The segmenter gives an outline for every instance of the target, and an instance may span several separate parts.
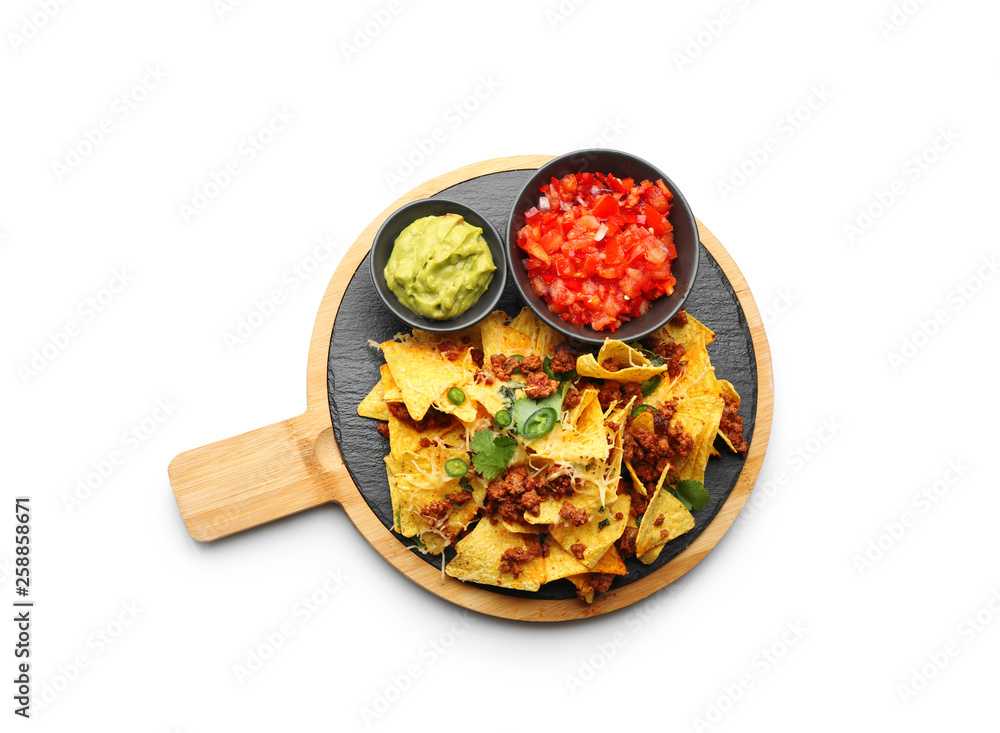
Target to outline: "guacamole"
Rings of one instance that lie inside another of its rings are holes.
[[[400,233],[396,240],[384,272],[386,283],[401,303],[416,314],[433,319],[444,320],[459,316],[471,307],[488,289],[496,267],[481,228],[470,225],[459,215],[447,214],[443,216],[429,216],[416,220]]]

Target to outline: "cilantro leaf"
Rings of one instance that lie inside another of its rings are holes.
[[[557,415],[561,414],[563,398],[567,388],[567,384],[563,383],[560,388],[544,399],[534,399],[523,397],[516,400],[513,406],[512,415],[514,424],[518,432],[524,434],[524,425],[528,418],[538,410],[548,406],[556,410]]]
[[[682,480],[677,483],[675,487],[677,497],[691,510],[696,511],[702,509],[707,505],[711,498],[709,492],[704,488],[704,484],[700,481],[692,480]]]
[[[514,454],[517,444],[516,440],[508,436],[502,435],[494,436],[489,429],[484,428],[474,434],[471,444],[473,452],[473,463],[476,471],[486,479],[491,480],[504,471]]]

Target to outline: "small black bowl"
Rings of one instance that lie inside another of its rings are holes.
[[[467,205],[440,198],[429,198],[411,202],[399,208],[388,217],[376,233],[369,256],[371,277],[376,291],[388,309],[409,326],[435,332],[455,332],[474,325],[494,310],[504,291],[507,275],[507,263],[501,238],[489,220]],[[389,288],[384,277],[384,270],[397,238],[404,229],[418,219],[428,216],[441,216],[447,214],[456,214],[461,216],[470,224],[483,230],[482,235],[488,244],[496,269],[488,289],[473,306],[457,317],[446,320],[437,320],[418,315],[403,305]]]
[[[515,200],[508,220],[506,252],[510,273],[522,297],[539,318],[566,337],[590,344],[602,344],[607,337],[630,342],[649,335],[674,317],[691,291],[697,274],[700,243],[696,222],[690,206],[677,186],[660,170],[638,157],[622,152],[604,149],[585,149],[561,156],[540,167],[525,184]],[[533,290],[522,262],[526,255],[517,244],[517,234],[525,224],[524,213],[538,203],[540,188],[552,179],[579,172],[610,173],[619,178],[632,178],[637,181],[662,179],[674,196],[669,217],[672,226],[677,257],[672,264],[672,273],[677,282],[673,293],[653,301],[647,314],[624,322],[613,334],[608,330],[596,331],[589,326],[574,326],[553,313],[545,302]]]

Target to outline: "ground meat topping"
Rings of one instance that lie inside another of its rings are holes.
[[[631,557],[635,555],[636,541],[638,533],[637,527],[627,526],[618,541],[617,545],[620,553],[624,557]]]
[[[418,432],[423,432],[426,430],[449,425],[453,422],[452,417],[433,408],[430,408],[422,420],[417,421],[412,418],[403,402],[390,401],[386,403],[389,410],[392,415],[402,422],[412,427]]]
[[[615,576],[609,573],[590,573],[585,578],[581,586],[577,591],[577,596],[585,601],[587,596],[590,592],[597,593],[602,593],[607,591],[610,587]]]
[[[524,511],[531,511],[536,514],[543,497],[539,492],[544,483],[537,478],[527,476],[527,469],[523,466],[517,466],[491,481],[487,488],[486,511],[491,514],[499,514],[502,519],[512,522],[523,520]]]
[[[671,319],[670,323],[675,326],[682,327],[686,326],[688,323],[688,317],[684,308],[681,308],[675,316]]]
[[[467,491],[462,491],[460,492],[446,494],[446,499],[453,504],[460,505],[472,499],[473,497],[472,493]]]
[[[665,519],[663,514],[659,514],[653,523],[654,524],[652,525],[657,527],[662,525]]]
[[[451,340],[444,340],[438,347],[439,351],[450,361],[456,361],[461,351],[460,347]]]
[[[497,377],[503,381],[509,381],[513,372],[522,367],[522,361],[514,356],[508,357],[502,354],[494,354],[490,356],[490,366],[491,370]]]
[[[611,380],[606,380],[600,388],[598,393],[598,397],[602,410],[607,411],[615,401],[621,401],[622,395],[620,385],[618,382]]]
[[[565,344],[561,343],[555,347],[555,355],[551,358],[550,365],[551,370],[555,373],[564,373],[572,371],[576,368],[576,358],[571,348]]]
[[[567,391],[563,399],[563,408],[569,410],[575,408],[580,402],[582,398],[581,393],[574,388],[570,387]]]
[[[650,431],[641,424],[637,424],[632,418],[628,421],[623,441],[623,458],[631,464],[637,476],[647,487],[654,485],[667,466],[690,454],[693,447],[693,441],[690,435],[678,424],[671,422],[676,410],[675,404],[671,402],[664,405],[654,417],[654,430]]]
[[[521,361],[522,373],[525,373],[533,371],[538,371],[542,369],[542,358],[536,355],[527,356]]]
[[[560,517],[568,520],[576,526],[580,526],[586,523],[587,519],[587,513],[584,509],[575,507],[568,502],[564,501],[559,512]]]
[[[512,548],[507,550],[502,554],[499,569],[500,573],[511,573],[516,579],[524,570],[524,565],[539,557],[545,557],[548,553],[548,547],[539,541],[527,548]]]
[[[481,369],[484,363],[484,352],[473,347],[470,351],[470,355],[474,364]]]
[[[525,390],[526,396],[533,399],[541,399],[549,396],[559,389],[560,383],[556,380],[550,378],[542,371],[532,371],[527,374],[527,384]]]
[[[568,548],[575,558],[582,561],[584,558],[584,554],[586,550],[586,545],[579,543],[575,543]]]
[[[428,505],[421,509],[420,514],[426,518],[428,526],[432,527],[440,523],[451,509],[451,503],[446,500],[435,500]]]
[[[601,367],[605,370],[611,372],[617,372],[620,368],[616,361],[612,358],[608,358],[601,363]]]
[[[743,435],[743,418],[738,415],[738,407],[735,401],[726,395],[721,395],[725,403],[723,414],[720,423],[720,429],[730,441],[737,452],[744,456],[747,456],[748,445]]]
[[[389,427],[387,423],[378,422],[376,428],[380,434],[387,439],[389,438]]]
[[[556,466],[550,467],[546,476],[546,487],[553,494],[569,496],[574,493],[572,478],[568,474],[558,473],[561,469]]]

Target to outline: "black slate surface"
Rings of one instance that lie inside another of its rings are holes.
[[[380,378],[381,352],[369,346],[369,341],[384,342],[405,328],[384,306],[372,288],[366,257],[349,283],[334,324],[329,355],[328,385],[331,416],[336,438],[352,478],[376,516],[392,531],[391,503],[383,457],[389,453],[388,441],[377,432],[374,420],[357,416],[356,407]],[[745,422],[745,435],[752,435],[757,403],[757,375],[751,335],[742,310],[727,278],[714,259],[703,246],[697,283],[685,306],[689,312],[716,332],[716,341],[708,349],[718,378],[731,380],[742,397],[741,413]],[[739,477],[745,459],[730,453],[721,441],[717,441],[722,457],[709,459],[705,484],[713,499],[707,507],[695,513],[696,528],[666,545],[657,561],[647,567],[634,558],[626,561],[630,574],[616,578],[613,589],[648,575],[672,559],[698,537],[723,504]],[[461,183],[437,194],[476,208],[492,222],[504,239],[511,204],[532,171],[524,170],[490,174]],[[540,599],[560,599],[573,597],[576,591],[569,581],[561,580],[548,584],[536,593],[481,586],[495,593]],[[513,318],[524,305],[510,278],[499,307]],[[418,555],[436,567],[440,565],[440,557]],[[413,545],[412,540],[397,536],[404,545]],[[447,561],[453,557],[454,550],[447,551]]]

